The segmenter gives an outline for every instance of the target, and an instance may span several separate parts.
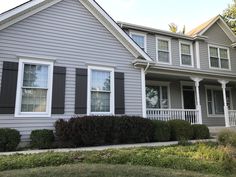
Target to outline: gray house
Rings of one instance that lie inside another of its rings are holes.
[[[177,34],[125,23],[117,23],[93,0],[32,0],[0,15],[0,128],[6,127],[18,129],[22,135],[22,141],[27,140],[31,131],[35,129],[53,129],[54,122],[61,118],[67,119],[75,115],[136,115],[154,119],[166,120],[173,119],[183,119],[189,121],[193,124],[205,124],[209,126],[236,126],[236,91],[235,87],[236,75],[236,37],[219,15],[186,35]]]

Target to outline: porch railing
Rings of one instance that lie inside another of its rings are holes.
[[[229,122],[230,126],[236,126],[236,110],[229,110]]]
[[[192,124],[198,124],[199,122],[199,111],[196,109],[148,109],[146,110],[147,118],[148,118],[152,120],[157,120],[166,121],[178,119],[185,120],[191,123]]]

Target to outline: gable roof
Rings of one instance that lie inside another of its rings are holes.
[[[221,15],[218,15],[214,17],[200,25],[195,28],[187,33],[187,35],[191,36],[191,37],[204,35],[204,33],[216,23],[219,25],[229,38],[232,42],[235,42],[236,40],[236,35],[234,33],[226,23],[222,17]]]
[[[150,56],[137,45],[120,27],[105,11],[102,7],[98,5],[98,3],[94,0],[78,0],[95,18],[115,36],[117,40],[121,42],[127,50],[131,52],[134,57],[140,59],[145,59],[149,61],[153,61]],[[31,0],[17,7],[5,12],[1,14],[0,15],[0,30],[4,29],[22,20],[55,4],[63,0]]]

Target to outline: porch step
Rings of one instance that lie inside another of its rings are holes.
[[[218,134],[223,130],[228,129],[229,130],[236,131],[236,127],[208,127],[210,132],[211,137],[217,138]]]

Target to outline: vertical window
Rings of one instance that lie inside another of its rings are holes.
[[[50,62],[31,60],[25,60],[21,59],[19,63],[19,68],[18,79],[17,90],[16,107],[15,116],[25,116],[29,115],[30,116],[34,115],[39,116],[50,116],[51,112],[51,102],[52,82],[53,64],[54,63]]]
[[[169,40],[161,39],[157,39],[157,61],[159,62],[166,63],[170,63],[170,42]]]
[[[90,79],[89,77],[90,86],[89,93],[90,97],[88,103],[90,103],[89,108],[90,108],[89,112],[91,113],[98,114],[104,114],[108,113],[113,114],[113,102],[114,98],[113,97],[114,93],[113,89],[114,77],[114,73],[112,69],[104,69],[97,67],[91,67],[89,71],[90,73]]]
[[[166,86],[147,86],[146,89],[146,102],[147,108],[152,108],[165,109],[169,108],[169,102],[168,87]]]
[[[229,50],[226,48],[217,47],[213,46],[211,46],[209,47],[210,63],[210,67],[215,68],[223,69],[227,69],[231,68],[229,66]]]
[[[223,94],[222,90],[211,89],[207,89],[207,98],[208,110],[208,114],[211,115],[220,115],[224,114],[224,109]],[[230,96],[230,92],[228,89],[226,92],[227,105],[229,108],[229,110],[231,106],[230,101],[231,100]]]
[[[192,48],[191,44],[186,43],[182,43],[181,41],[180,46],[180,50],[181,54],[180,52],[181,65],[188,66],[193,66],[192,50]]]
[[[142,47],[142,50],[146,51],[146,35],[145,34],[135,33],[131,32],[131,37],[140,47],[141,49]]]

